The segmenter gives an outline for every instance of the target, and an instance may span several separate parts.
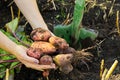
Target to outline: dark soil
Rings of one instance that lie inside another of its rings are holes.
[[[75,67],[73,71],[68,74],[65,74],[61,72],[58,70],[53,70],[51,71],[49,76],[49,80],[100,80],[99,74],[100,68],[100,63],[101,59],[105,59],[105,68],[107,68],[109,69],[115,60],[118,60],[120,62],[120,36],[117,32],[116,23],[116,13],[118,9],[120,12],[120,0],[116,0],[114,6],[113,4],[113,9],[112,14],[108,16],[109,12],[113,2],[112,1],[114,0],[109,0],[109,2],[107,2],[104,0],[96,0],[97,2],[94,7],[90,8],[92,7],[89,6],[93,4],[91,3],[88,4],[82,21],[82,25],[85,27],[97,30],[99,33],[98,37],[97,38],[94,42],[95,45],[99,43],[100,43],[96,48],[89,50],[94,56],[92,63],[88,63],[90,69],[88,70],[84,64],[82,66],[82,64],[77,67]],[[71,18],[73,14],[74,4],[74,0],[54,0],[56,5],[57,10],[54,10],[53,7],[52,3],[48,3],[47,0],[38,0],[38,4],[41,12],[45,21],[49,27],[50,30],[52,30],[54,25],[60,24],[65,20],[68,13],[70,13],[70,18]],[[24,66],[22,66],[20,73],[16,73],[15,76],[15,80],[45,80],[47,79],[42,76],[42,72],[29,69]],[[3,27],[5,24],[6,23],[11,20],[10,7],[8,7],[6,6],[10,3],[9,2],[5,2],[2,0],[0,2],[0,27]],[[120,80],[120,63],[119,63],[113,74],[109,80]],[[14,6],[15,10],[16,12],[17,10],[17,8],[14,3],[12,6]],[[23,19],[20,24],[24,24],[25,22],[25,20]],[[103,6],[100,6],[100,4],[103,4]],[[120,20],[119,23],[120,25]],[[25,29],[28,30],[30,29]],[[90,0],[92,1],[94,0]],[[28,24],[27,26],[29,26]],[[63,1],[65,2],[62,2]],[[120,14],[119,15],[120,17]]]

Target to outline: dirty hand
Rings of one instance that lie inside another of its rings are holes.
[[[51,69],[54,69],[55,68],[55,64],[47,65],[42,65],[38,64],[39,62],[37,59],[30,57],[26,54],[26,50],[28,49],[23,46],[20,46],[16,47],[16,48],[18,52],[18,54],[16,56],[19,61],[23,63],[26,67],[31,68],[37,70]]]

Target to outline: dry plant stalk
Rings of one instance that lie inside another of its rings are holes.
[[[6,69],[6,73],[5,80],[9,80],[9,69]]]
[[[14,19],[14,15],[13,8],[11,5],[10,9],[11,11],[12,21]]]
[[[107,73],[108,69],[105,68],[105,69],[102,75],[101,80],[105,80],[105,77]]]
[[[20,9],[18,9],[18,19],[20,19]]]
[[[100,77],[102,80],[102,76],[104,68],[104,59],[101,60],[100,71]]]
[[[108,80],[112,73],[116,67],[118,63],[118,60],[115,60],[113,64],[107,73],[105,77],[105,80]]]
[[[117,11],[116,16],[116,25],[118,34],[120,35],[120,31],[119,24],[119,11]]]
[[[113,11],[114,4],[116,0],[113,0],[113,2],[108,14],[109,17],[112,13]]]

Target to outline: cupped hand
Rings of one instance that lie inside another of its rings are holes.
[[[23,46],[20,45],[16,47],[16,48],[18,52],[18,53],[19,54],[15,55],[19,61],[23,63],[26,67],[31,68],[37,70],[43,71],[45,69],[55,69],[56,67],[54,63],[53,63],[50,65],[42,65],[38,64],[39,62],[37,59],[30,57],[26,54],[27,48]]]

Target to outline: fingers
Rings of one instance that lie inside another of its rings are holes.
[[[19,45],[20,46],[16,46],[18,47],[16,48],[18,52],[18,54],[14,56],[18,57],[16,58],[22,62],[23,61],[25,61],[34,63],[38,63],[40,62],[36,59],[32,57],[30,57],[26,54],[27,48],[23,46]]]
[[[56,68],[55,64],[47,65],[40,65],[35,63],[31,63],[26,61],[23,61],[23,63],[26,67],[31,68],[37,70],[42,71],[46,69],[55,69]]]
[[[17,57],[19,61],[20,60],[22,63],[24,61],[32,63],[34,63],[38,64],[40,62],[38,60],[32,57],[30,57],[26,55],[22,56],[24,57]]]

